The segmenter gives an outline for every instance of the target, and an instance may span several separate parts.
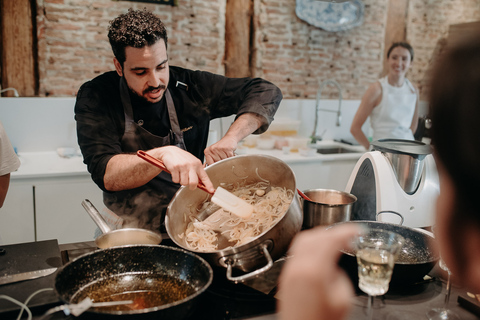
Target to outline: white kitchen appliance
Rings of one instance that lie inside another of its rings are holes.
[[[350,177],[345,191],[356,196],[358,201],[352,206],[351,220],[362,220],[381,221],[400,224],[410,227],[425,227],[434,225],[435,208],[436,200],[439,194],[439,181],[435,163],[430,145],[417,141],[394,139],[383,139],[372,142],[372,151],[366,152],[358,161]]]

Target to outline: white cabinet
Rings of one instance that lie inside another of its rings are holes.
[[[99,210],[103,207],[102,192],[93,182],[89,176],[73,177],[66,177],[51,179],[43,179],[35,182],[35,197],[36,229],[37,241],[42,240],[57,239],[60,244],[94,240],[96,225],[80,203],[85,199],[89,199]]]
[[[102,191],[94,184],[89,175],[78,175],[38,178],[12,179],[4,206],[0,210],[0,229],[1,243],[8,244],[54,239],[58,240],[59,244],[87,241],[92,241],[96,226],[81,204],[82,200],[89,199],[100,210],[103,206],[103,198]]]
[[[20,180],[19,181],[11,180],[6,199],[3,206],[0,210],[0,243],[9,244],[27,242],[35,241],[34,206],[33,187],[31,183],[32,182]]]

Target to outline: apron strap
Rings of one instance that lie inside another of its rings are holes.
[[[135,132],[133,113],[128,87],[124,78],[125,77],[121,77],[119,85],[120,86],[120,90],[121,100],[123,105],[125,120],[125,133],[128,132]]]
[[[183,137],[183,132],[181,131],[177,115],[171,95],[169,89],[167,88],[165,92],[165,94],[170,121],[170,124],[175,137],[175,143],[176,145],[184,150],[186,150],[186,148]]]

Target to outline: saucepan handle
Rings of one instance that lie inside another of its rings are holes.
[[[104,234],[108,233],[112,230],[111,229],[99,212],[88,199],[86,199],[82,201],[82,205],[92,219]]]
[[[233,277],[232,274],[233,271],[234,261],[230,260],[226,260],[225,262],[227,265],[227,270],[226,275],[227,279],[235,283],[240,282],[251,279],[271,269],[273,265],[273,260],[268,250],[268,248],[267,244],[262,244],[261,247],[265,256],[267,260],[267,265],[261,268],[254,271],[237,277]]]
[[[313,202],[312,200],[301,191],[298,189],[297,190],[298,193],[303,199]]]

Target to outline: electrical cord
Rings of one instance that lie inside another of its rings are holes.
[[[52,291],[54,289],[52,288],[45,288],[36,291],[29,296],[23,303],[9,296],[5,295],[0,295],[0,299],[3,299],[11,302],[21,307],[21,309],[18,315],[16,320],[20,320],[25,310],[27,313],[27,320],[31,320],[33,316],[31,311],[29,307],[27,306],[31,299],[36,295],[42,292],[48,291]]]

